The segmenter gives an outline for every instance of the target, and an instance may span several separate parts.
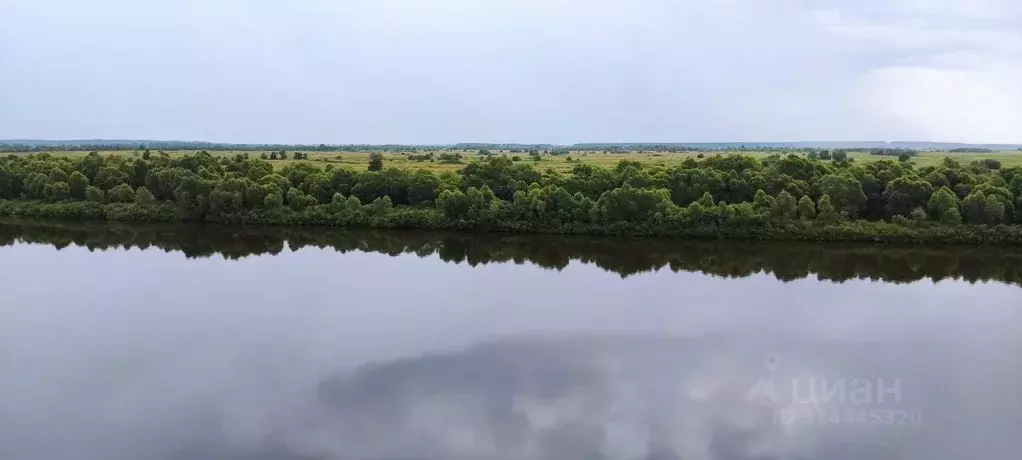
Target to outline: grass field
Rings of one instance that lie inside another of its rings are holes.
[[[541,155],[541,161],[532,161],[527,153],[512,153],[508,151],[492,151],[496,155],[518,156],[522,163],[531,164],[540,170],[570,171],[576,164],[581,163],[602,167],[612,167],[622,160],[631,160],[652,165],[677,165],[689,158],[696,158],[700,153],[674,153],[634,152],[611,153],[599,152],[573,152],[565,156]],[[998,159],[1004,167],[1022,166],[1022,150],[987,153],[924,152],[911,160],[915,165],[924,166],[937,164],[945,157],[951,157],[963,163],[984,159]],[[445,164],[436,159],[432,161],[416,161],[408,158],[408,154],[388,152],[384,153],[385,167],[394,167],[406,169],[424,169],[438,172],[459,170],[467,163],[481,157],[474,151],[434,151],[434,158],[441,153],[457,153],[462,155],[462,164]],[[324,166],[330,164],[358,169],[367,169],[369,152],[309,152],[308,160],[270,160],[278,170],[295,161],[301,161]],[[211,153],[216,156],[234,156],[239,153],[247,153],[253,158],[259,158],[265,151],[217,151]],[[892,157],[873,156],[866,153],[853,153],[849,155],[857,162],[869,162]],[[141,156],[139,152],[125,151],[102,151],[102,155]],[[82,156],[87,152],[71,151],[50,152],[59,156]],[[753,152],[730,152],[747,154],[756,157],[766,157],[771,153]],[[195,151],[168,151],[172,157],[195,153]],[[705,156],[715,155],[719,152],[706,152]],[[413,152],[419,155],[429,152]]]

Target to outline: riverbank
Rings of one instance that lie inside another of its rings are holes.
[[[0,200],[0,216],[67,221],[111,221],[145,223],[197,222],[234,225],[313,226],[390,229],[455,230],[490,232],[609,236],[640,236],[702,239],[790,241],[818,241],[923,244],[1022,244],[1022,225],[981,225],[907,221],[900,223],[855,220],[826,223],[818,221],[796,221],[772,222],[768,219],[735,218],[710,208],[697,217],[687,213],[668,216],[657,216],[645,222],[628,222],[596,223],[519,221],[495,211],[477,219],[450,219],[442,210],[431,207],[387,206],[378,205],[350,206],[335,203],[310,206],[300,211],[284,208],[227,213],[206,214],[201,219],[170,203],[147,205],[140,204],[77,202],[47,203],[39,201]]]

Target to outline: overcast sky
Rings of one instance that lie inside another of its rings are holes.
[[[325,143],[573,142],[909,140],[1022,143],[1022,0],[323,0],[0,0],[0,138],[115,138],[205,140],[231,142]]]

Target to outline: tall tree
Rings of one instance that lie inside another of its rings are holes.
[[[370,154],[369,158],[369,162],[368,171],[381,171],[383,168],[383,154],[376,152]]]

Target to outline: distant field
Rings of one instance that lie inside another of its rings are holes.
[[[578,162],[603,167],[612,167],[620,161],[626,159],[652,165],[677,165],[689,158],[696,158],[700,153],[670,153],[636,152],[611,153],[597,152],[574,152],[565,156],[541,155],[541,161],[532,161],[527,153],[512,153],[508,151],[491,151],[496,155],[518,156],[523,163],[531,164],[541,170],[550,169],[561,172],[569,172]],[[384,153],[385,166],[409,169],[424,169],[437,172],[446,171],[457,171],[467,163],[481,157],[474,151],[434,151],[433,155],[456,153],[462,156],[462,164],[445,164],[435,158],[432,162],[410,160],[407,153]],[[998,159],[1004,167],[1022,166],[1022,151],[1006,151],[989,153],[969,153],[925,152],[910,161],[921,166],[937,164],[946,156],[965,163],[982,159]],[[302,161],[320,165],[330,164],[358,169],[366,169],[370,152],[308,152],[309,160],[269,160],[279,169],[295,161]],[[218,151],[210,153],[216,156],[234,156],[239,153],[247,153],[253,158],[258,158],[264,153],[269,157],[270,151]],[[858,162],[869,162],[891,157],[872,156],[866,153],[853,153],[849,156]],[[757,157],[766,157],[772,153],[750,152],[715,152],[702,154],[708,156],[718,154],[741,153]],[[141,154],[133,151],[101,151],[102,155],[118,155],[130,157]],[[82,156],[87,152],[73,151],[50,152],[59,156]],[[195,153],[195,151],[167,151],[172,157]],[[422,155],[430,152],[415,152],[411,154]]]

